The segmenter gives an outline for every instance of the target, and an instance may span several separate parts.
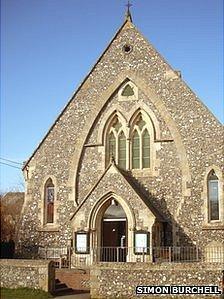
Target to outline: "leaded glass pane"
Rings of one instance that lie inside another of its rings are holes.
[[[119,135],[118,142],[118,165],[123,168],[125,169],[126,167],[126,139],[124,134],[123,132]]]
[[[150,136],[147,130],[145,130],[142,135],[142,167],[145,168],[149,168],[150,166]]]
[[[133,96],[134,94],[133,87],[131,87],[128,83],[123,90],[121,95],[123,96],[127,96],[128,97],[129,96]]]
[[[54,219],[54,187],[47,187],[46,190],[46,198],[47,218],[46,216],[47,223],[53,223]]]
[[[132,167],[133,169],[137,169],[140,168],[140,140],[138,132],[135,129],[135,131],[132,138]]]
[[[209,180],[208,184],[209,192],[209,206],[210,220],[219,220],[219,206],[218,189],[218,180]]]
[[[109,164],[112,157],[113,156],[116,160],[116,140],[114,135],[112,131],[109,135],[108,140],[108,146],[106,156],[107,157],[106,162],[107,166]]]

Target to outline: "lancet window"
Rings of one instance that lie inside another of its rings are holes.
[[[209,220],[211,221],[215,220],[219,220],[220,215],[219,210],[220,209],[219,204],[219,182],[218,178],[215,173],[213,169],[208,175],[207,181],[208,195],[208,212]]]
[[[113,158],[118,165],[122,168],[126,169],[126,137],[122,125],[117,116],[116,116],[112,122],[107,135],[107,140],[106,161],[107,166],[110,162],[111,158]]]
[[[142,115],[139,115],[133,127],[131,139],[131,144],[132,164],[132,169],[137,169],[150,168],[150,137],[146,121],[142,119]]]
[[[45,186],[45,211],[44,215],[45,221],[46,224],[50,223],[54,223],[54,210],[55,192],[55,187],[53,183],[51,178],[49,178],[46,183]]]

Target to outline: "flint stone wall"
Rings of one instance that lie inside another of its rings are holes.
[[[155,264],[149,263],[98,263],[91,267],[90,274],[90,288],[91,298],[151,298],[155,298],[155,294],[151,296],[147,295],[136,295],[135,292],[136,286],[141,285],[149,286],[182,285],[200,286],[201,285],[213,285],[218,286],[220,290],[222,287],[222,276],[223,264],[215,263],[216,264],[206,263],[180,263],[182,264],[168,263]],[[177,295],[166,296],[163,298],[177,298],[177,297]],[[181,295],[178,298],[192,298],[191,296]],[[206,296],[206,298],[220,298],[220,296],[213,296]],[[204,298],[204,295],[201,296],[197,295],[197,298]]]
[[[201,229],[206,219],[204,207],[205,199],[201,194],[207,190],[203,182],[207,174],[207,169],[214,165],[223,171],[223,127],[182,80],[178,76],[174,77],[174,72],[166,62],[136,29],[131,23],[126,23],[92,71],[53,126],[43,142],[38,148],[29,163],[29,170],[25,205],[19,231],[19,246],[26,244],[37,246],[55,245],[66,246],[68,241],[72,238],[72,228],[68,221],[85,195],[83,186],[89,190],[94,184],[95,179],[103,173],[103,167],[99,161],[99,153],[96,148],[85,149],[84,144],[87,142],[96,143],[97,123],[100,123],[100,115],[107,111],[103,107],[109,107],[116,99],[110,99],[112,95],[119,86],[127,77],[133,80],[140,89],[140,98],[153,110],[160,124],[160,128],[163,138],[166,130],[167,136],[171,134],[174,138],[174,143],[162,143],[157,155],[161,165],[157,169],[159,177],[149,177],[140,179],[155,196],[154,204],[163,212],[167,209],[174,221],[178,223],[178,230],[183,230],[191,240],[205,246],[214,239],[223,242],[224,235],[223,224],[220,230],[206,229]],[[55,179],[57,192],[56,199],[57,209],[56,214],[57,218],[54,229],[45,228],[41,222],[43,218],[44,185],[47,179],[53,175]],[[132,48],[131,54],[125,54],[122,49],[124,44],[130,44]],[[186,155],[186,160],[180,174],[180,164],[177,160]],[[186,243],[183,237],[178,241],[182,245]],[[172,215],[178,202],[177,214]],[[185,192],[180,192],[180,184]],[[146,96],[141,94],[147,89]],[[85,182],[92,182],[87,187]],[[181,154],[177,155],[178,147]],[[181,144],[175,141],[181,139]],[[127,103],[120,103],[122,107]],[[152,91],[150,96],[148,90]]]
[[[25,260],[5,259],[2,259],[0,262],[1,287],[12,288],[17,288],[24,287],[36,289],[41,289],[47,292],[53,292],[54,290],[55,274],[55,270],[52,262],[40,260]]]

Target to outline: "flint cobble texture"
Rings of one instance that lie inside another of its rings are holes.
[[[54,289],[55,271],[53,267],[52,262],[39,260],[24,260],[4,259],[6,260],[1,260],[0,264],[1,278],[1,287],[12,288],[26,287],[28,288],[41,289],[48,292],[48,291],[52,292]]]
[[[180,285],[178,286],[187,285],[195,286],[206,285],[217,285],[221,290],[223,264],[206,264],[198,263],[190,264],[186,263],[178,264],[170,264],[166,263],[158,264],[145,263],[143,264],[127,263],[111,264],[102,263],[92,266],[90,273],[91,294],[91,298],[153,298],[147,295],[136,296],[135,291],[136,286],[140,285],[149,286]],[[182,296],[180,295],[167,296],[163,298],[192,298],[192,297],[187,295]],[[204,298],[204,296],[197,295],[197,297],[193,295],[193,298]],[[220,296],[211,296],[213,297],[206,296],[206,298],[220,298]],[[157,295],[156,298],[160,298]]]

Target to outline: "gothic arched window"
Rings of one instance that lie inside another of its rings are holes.
[[[150,166],[150,136],[147,129],[146,128],[142,134],[142,167],[145,168],[149,168]]]
[[[109,163],[111,158],[114,157],[115,160],[116,158],[116,139],[113,132],[112,131],[109,135],[108,140],[108,153],[107,151],[108,159],[107,158],[108,162],[107,164]]]
[[[147,126],[146,122],[143,119],[141,115],[140,115],[137,120],[133,128],[133,132],[131,137],[132,153],[132,169],[137,169],[150,168],[150,137]]]
[[[118,164],[120,167],[125,169],[126,167],[126,138],[123,131],[121,131],[118,137]]]
[[[211,221],[220,219],[219,212],[219,183],[218,178],[215,173],[213,169],[208,175],[207,181],[208,195],[208,210],[209,220]]]
[[[55,192],[55,188],[51,178],[49,178],[46,183],[45,186],[45,214],[44,212],[45,221],[46,225],[48,223],[53,223],[54,221],[54,208]]]
[[[136,169],[140,168],[140,138],[137,130],[135,130],[132,137],[132,168]]]
[[[107,144],[106,153],[106,165],[108,165],[109,164],[112,157],[114,158],[116,163],[122,168],[126,169],[126,137],[123,130],[122,125],[117,116],[115,116],[109,128],[107,135],[107,139],[106,144]]]

